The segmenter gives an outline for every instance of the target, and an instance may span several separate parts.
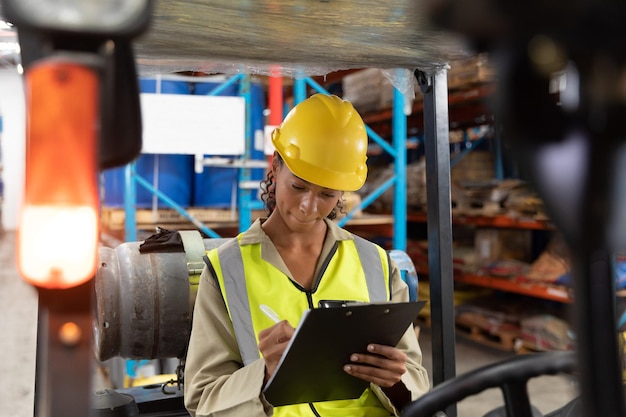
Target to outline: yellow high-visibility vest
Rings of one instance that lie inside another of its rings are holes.
[[[207,253],[209,267],[215,273],[234,328],[244,364],[248,364],[261,357],[258,348],[258,333],[275,323],[260,310],[260,304],[268,305],[282,319],[288,320],[295,328],[305,310],[317,307],[320,300],[344,300],[364,302],[380,302],[390,300],[390,271],[388,255],[381,247],[357,236],[352,240],[340,240],[327,260],[324,268],[314,282],[314,288],[307,290],[299,286],[278,269],[261,258],[261,243],[239,246],[240,235],[228,243]],[[314,416],[312,406],[320,416],[390,416],[389,412],[382,405],[371,389],[367,388],[358,399],[331,401],[275,407],[274,416]]]

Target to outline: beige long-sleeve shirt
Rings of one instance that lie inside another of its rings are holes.
[[[224,417],[263,417],[272,415],[273,408],[264,398],[262,390],[265,373],[265,364],[262,358],[244,367],[232,325],[219,288],[206,266],[201,277],[193,315],[193,323],[185,367],[184,394],[186,407],[192,416],[199,417],[217,416]],[[422,365],[422,353],[413,329],[409,328],[397,347],[407,354],[407,372],[403,375],[402,380],[414,399],[428,391],[430,387],[427,372]],[[263,259],[281,270],[288,278],[293,279],[273,244],[261,227],[262,220],[257,220],[242,237],[242,243],[261,243],[261,251]],[[328,231],[316,270],[316,277],[323,266],[322,262],[330,253],[337,240],[352,239],[351,235],[331,221],[327,221]],[[400,272],[392,261],[392,300],[400,302],[409,300],[407,286],[401,278]],[[371,386],[382,404],[390,411],[390,415],[397,415],[397,412],[380,387]]]

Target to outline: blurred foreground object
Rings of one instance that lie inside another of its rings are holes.
[[[101,1],[45,1],[2,0],[2,14],[17,27],[25,80],[27,129],[24,201],[18,233],[18,265],[23,278],[38,289],[39,305],[35,399],[34,415],[48,417],[85,416],[89,414],[90,384],[94,361],[92,304],[99,232],[98,172],[100,168],[129,162],[137,156],[141,148],[141,129],[137,77],[130,41],[147,27],[152,11],[151,0]]]
[[[430,73],[445,66],[450,59],[466,56],[467,50],[456,36],[436,30],[424,14],[423,0],[398,0],[391,4],[374,0],[358,1],[261,0],[257,1],[207,0],[157,2],[151,28],[137,43],[138,65],[141,73],[162,73],[191,70],[212,73],[232,73],[269,74],[273,71],[287,76],[306,75],[323,75],[340,69],[374,67],[379,68],[417,68]]]
[[[502,125],[503,138],[510,142],[512,151],[545,204],[550,217],[561,231],[571,251],[575,301],[573,313],[576,334],[584,415],[624,416],[625,410],[616,322],[613,262],[615,254],[623,252],[625,246],[626,206],[626,172],[622,169],[625,151],[626,126],[623,122],[626,100],[623,90],[626,59],[626,27],[622,24],[626,16],[626,3],[619,1],[580,0],[572,2],[511,1],[486,1],[434,0],[429,2],[428,13],[440,27],[460,33],[479,51],[493,51],[497,65],[498,93],[494,105]]]

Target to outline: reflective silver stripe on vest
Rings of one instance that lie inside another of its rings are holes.
[[[375,302],[381,302],[388,301],[387,291],[387,287],[385,282],[380,253],[374,244],[359,236],[353,235],[356,247],[364,272],[369,294],[370,301]]]
[[[244,273],[243,261],[237,239],[234,239],[218,248],[218,254],[221,265],[228,265],[228,268],[222,268],[225,290],[232,321],[244,365],[249,364],[260,357],[253,326]],[[354,234],[355,245],[363,268],[368,290],[370,301],[375,302],[388,301],[386,287],[380,254],[376,246],[372,243]]]
[[[221,246],[218,250],[218,254],[222,267],[223,277],[227,299],[235,334],[237,340],[244,365],[247,365],[260,358],[259,352],[252,322],[250,307],[246,285],[243,262],[238,242],[236,237],[229,242]]]

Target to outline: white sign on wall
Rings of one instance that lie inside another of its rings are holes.
[[[143,142],[142,153],[167,154],[181,154],[240,155],[245,153],[245,98],[235,96],[212,96],[140,93],[143,128]]]

